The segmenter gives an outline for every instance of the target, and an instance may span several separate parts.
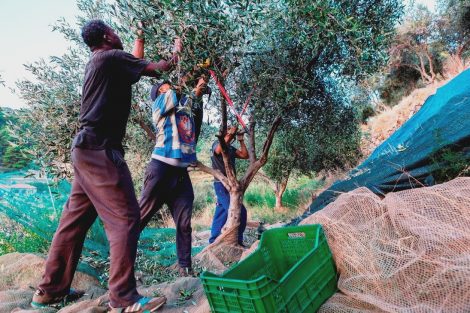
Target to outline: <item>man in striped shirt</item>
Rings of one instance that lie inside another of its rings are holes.
[[[200,78],[190,96],[179,93],[180,87],[172,87],[168,81],[152,87],[151,97],[154,102],[152,108],[152,120],[156,130],[156,143],[145,174],[144,185],[140,202],[141,212],[141,231],[147,225],[153,215],[166,203],[170,210],[176,226],[176,242],[179,271],[180,276],[192,276],[191,255],[191,219],[194,197],[192,184],[187,169],[189,165],[196,162],[196,144],[202,120],[202,96],[206,88],[206,82],[204,78]],[[200,123],[195,123],[196,119]]]

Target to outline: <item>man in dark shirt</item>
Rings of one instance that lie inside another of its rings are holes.
[[[158,77],[157,71],[169,71],[177,60],[182,47],[180,40],[175,41],[174,55],[171,61],[162,61],[155,63],[136,58],[132,55],[123,51],[121,40],[113,30],[100,20],[92,20],[82,27],[82,38],[93,52],[85,70],[80,117],[80,130],[73,141],[72,148],[72,161],[74,169],[74,177],[71,193],[62,213],[61,219],[50,248],[43,279],[33,297],[32,307],[42,307],[62,301],[65,297],[72,298],[79,297],[84,294],[70,289],[86,234],[98,215],[102,219],[110,247],[110,267],[109,274],[110,306],[113,312],[137,312],[152,311],[165,304],[165,298],[144,298],[137,293],[134,272],[134,266],[139,235],[140,211],[129,170],[123,156],[122,140],[124,136],[131,105],[131,86],[143,76]]]
[[[222,229],[226,222],[228,215],[230,201],[230,197],[229,193],[221,182],[216,179],[214,181],[214,188],[217,199],[216,207],[211,228],[211,236],[208,242],[213,243],[220,234]],[[227,135],[223,138],[228,145],[228,153],[230,165],[235,169],[235,158],[248,159],[249,155],[244,140],[244,134],[237,134],[237,139],[240,144],[240,149],[237,149],[231,145],[235,137],[237,131],[237,127],[228,128]],[[213,144],[212,149],[212,154],[211,159],[213,168],[221,172],[226,175],[225,167],[222,155],[222,149],[217,139]],[[247,219],[247,212],[245,206],[242,204],[238,238],[238,243],[243,246],[243,234],[246,227]]]

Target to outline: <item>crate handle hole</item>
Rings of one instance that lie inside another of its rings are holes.
[[[292,233],[288,233],[288,238],[294,239],[295,238],[305,238],[306,236],[305,232],[294,232]]]
[[[217,289],[222,292],[227,294],[231,294],[238,295],[238,290],[236,289],[229,288],[225,288],[222,286],[218,286]]]

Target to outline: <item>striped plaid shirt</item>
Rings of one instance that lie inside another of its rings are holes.
[[[192,98],[187,96],[182,96],[179,102],[175,92],[171,89],[164,94],[159,95],[155,101],[152,108],[152,118],[156,131],[156,143],[152,155],[153,158],[163,157],[167,158],[178,159],[185,163],[192,163],[196,161],[196,156],[195,123],[191,112],[192,108]]]

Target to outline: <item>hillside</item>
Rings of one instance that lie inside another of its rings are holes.
[[[422,88],[416,89],[409,95],[404,98],[396,105],[392,107],[385,107],[377,114],[369,119],[366,124],[361,125],[363,136],[362,135],[361,149],[364,156],[365,157],[369,156],[375,148],[379,146],[385,140],[419,110],[429,96],[435,94],[437,89],[445,84],[453,78],[449,78],[449,79],[437,82]]]

